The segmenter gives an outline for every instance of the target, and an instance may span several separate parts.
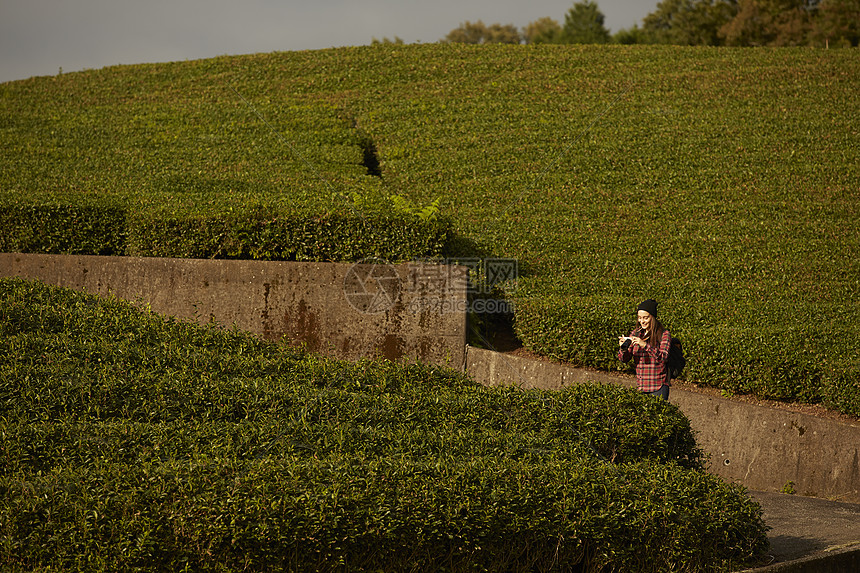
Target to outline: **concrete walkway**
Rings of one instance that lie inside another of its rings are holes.
[[[749,492],[762,505],[764,522],[771,528],[768,534],[771,546],[769,555],[773,560],[769,565],[750,570],[758,573],[855,572],[860,570],[860,504],[836,502],[803,496],[764,492]]]

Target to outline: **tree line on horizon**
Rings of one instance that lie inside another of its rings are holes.
[[[452,31],[441,41],[449,43],[570,44],[658,44],[724,46],[793,46],[856,47],[860,41],[860,0],[663,0],[643,19],[642,24],[612,34],[605,26],[605,17],[595,0],[577,0],[566,14],[562,24],[550,17],[541,18],[520,29],[512,24],[485,24],[480,20],[473,22],[466,21]],[[399,38],[394,42],[403,43]]]

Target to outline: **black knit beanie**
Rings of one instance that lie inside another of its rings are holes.
[[[648,299],[639,304],[637,311],[642,310],[647,311],[651,315],[656,318],[657,316],[657,302],[652,299]]]

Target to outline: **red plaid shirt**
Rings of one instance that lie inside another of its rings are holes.
[[[649,344],[642,348],[636,345],[631,345],[627,350],[619,349],[618,356],[619,360],[626,362],[633,358],[639,391],[652,392],[658,390],[664,385],[670,385],[670,376],[668,366],[668,358],[671,338],[669,330],[664,330],[659,347],[656,348]],[[635,330],[629,336],[642,336],[641,331]]]

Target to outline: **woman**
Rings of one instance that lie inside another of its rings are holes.
[[[641,391],[667,400],[669,395],[670,375],[668,365],[668,360],[671,337],[669,331],[657,320],[657,302],[651,298],[642,302],[637,309],[637,319],[639,326],[626,337],[619,337],[620,348],[618,354],[619,361],[626,362],[632,358],[635,366],[638,388]]]

